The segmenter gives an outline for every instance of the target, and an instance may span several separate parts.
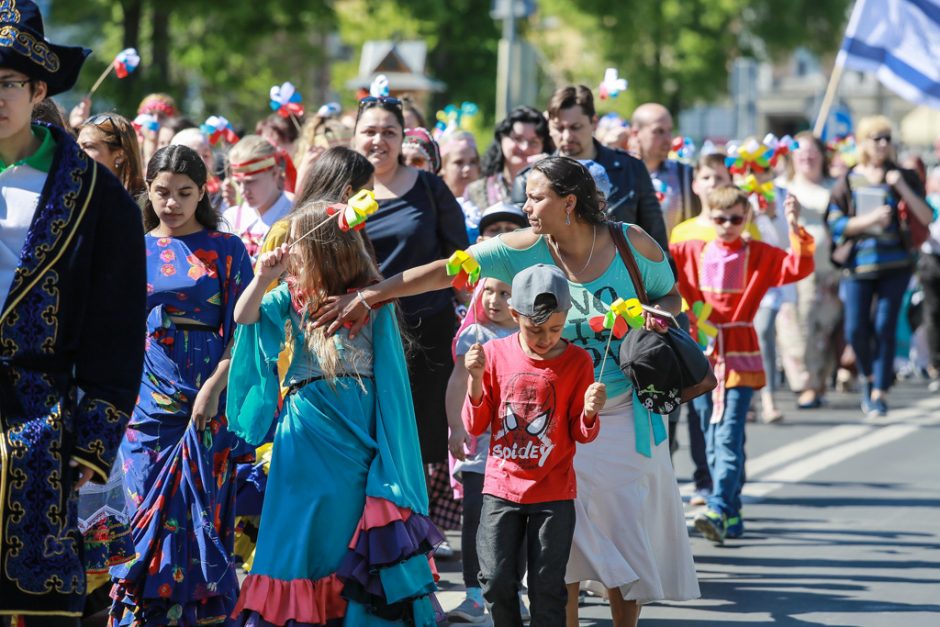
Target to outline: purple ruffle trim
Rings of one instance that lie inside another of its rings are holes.
[[[355,548],[348,551],[337,571],[337,576],[344,581],[356,580],[369,594],[384,597],[384,592],[378,572],[381,568],[393,565],[419,554],[427,554],[445,539],[443,535],[427,517],[413,513],[406,521],[398,520],[384,526],[370,529],[360,533]]]

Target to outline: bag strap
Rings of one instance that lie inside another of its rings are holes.
[[[609,221],[607,223],[611,237],[632,280],[638,298],[642,304],[649,305],[650,303],[635,257],[627,241],[623,228],[623,222]]]

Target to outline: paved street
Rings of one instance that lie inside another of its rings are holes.
[[[826,409],[797,412],[789,396],[780,395],[785,421],[778,425],[748,424],[748,483],[744,489],[746,536],[719,548],[695,535],[691,538],[703,595],[700,600],[679,604],[647,606],[639,621],[642,627],[697,625],[876,626],[937,627],[940,623],[940,492],[936,483],[940,473],[940,395],[929,395],[922,383],[904,384],[894,390],[891,417],[875,422],[862,420],[854,396],[833,394]],[[440,562],[443,578],[439,599],[447,610],[462,600],[460,575],[455,562]],[[582,626],[611,626],[607,605],[599,598],[586,598],[582,607]],[[689,497],[691,464],[685,447],[674,457],[684,499]],[[451,544],[459,547],[459,537],[451,533]],[[680,438],[685,441],[684,425],[680,425]],[[694,510],[686,509],[690,523]]]

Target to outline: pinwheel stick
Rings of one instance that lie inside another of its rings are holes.
[[[90,99],[92,95],[93,95],[110,73],[114,71],[114,64],[112,61],[107,67],[98,78],[91,88],[86,97]]]
[[[606,344],[601,367],[600,372],[597,379],[600,383],[602,380],[606,364],[606,361],[613,336],[615,331],[611,328],[607,344]]]
[[[298,135],[302,135],[303,133],[301,125],[296,115],[291,112],[289,116],[295,127],[298,133]]]
[[[290,244],[289,249],[291,248],[302,240],[314,233],[331,220],[336,219],[343,213],[338,211],[337,213],[330,215],[315,226],[307,232],[295,240]]]

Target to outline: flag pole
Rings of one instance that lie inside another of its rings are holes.
[[[841,50],[837,55],[835,62],[827,87],[823,101],[813,129],[813,134],[821,139],[823,130],[828,119],[831,108],[843,73],[845,62],[845,55]]]

